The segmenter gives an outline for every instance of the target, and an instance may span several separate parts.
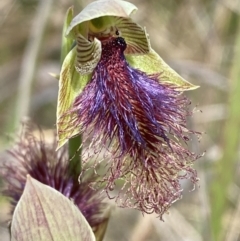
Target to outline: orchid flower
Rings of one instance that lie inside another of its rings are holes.
[[[83,151],[83,172],[88,170],[89,155],[85,154],[90,149],[97,154],[104,152],[103,158],[107,164],[105,172],[101,177],[101,182],[108,194],[115,189],[117,183],[121,183],[120,191],[116,198],[117,203],[121,206],[135,208],[147,213],[155,212],[161,217],[171,204],[181,197],[180,179],[190,179],[194,184],[198,180],[196,172],[192,167],[193,163],[199,156],[189,150],[187,144],[191,135],[199,134],[188,129],[186,123],[188,117],[192,114],[189,109],[190,101],[183,95],[184,91],[198,88],[185,80],[166,64],[160,56],[151,48],[150,39],[145,29],[132,20],[132,15],[137,9],[133,4],[119,0],[98,0],[90,4],[72,20],[65,33],[74,46],[64,60],[60,74],[57,116],[58,149],[70,139],[78,135],[83,135],[84,139],[83,146],[90,142],[91,146]],[[95,170],[101,161],[95,161],[92,166]]]
[[[6,185],[3,194],[11,199],[11,213],[13,214],[25,189],[26,182],[28,176],[41,183],[51,187],[72,201],[81,212],[95,233],[96,237],[104,235],[110,212],[109,205],[104,200],[104,196],[97,191],[90,189],[89,183],[96,180],[97,177],[91,175],[85,176],[81,183],[79,184],[78,180],[73,178],[68,168],[69,164],[67,149],[63,148],[56,152],[56,140],[49,143],[42,133],[42,132],[39,133],[41,137],[37,138],[33,133],[32,127],[28,126],[24,130],[19,139],[15,144],[13,148],[9,149],[3,161],[4,165],[1,170],[1,175]],[[46,199],[42,200],[43,203],[50,198],[45,196]],[[58,204],[56,202],[56,209],[58,208]]]

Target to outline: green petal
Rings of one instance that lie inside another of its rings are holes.
[[[61,63],[63,62],[66,56],[70,51],[72,47],[74,40],[75,39],[70,38],[66,38],[65,33],[71,22],[73,18],[73,7],[70,7],[67,12],[65,18],[63,27],[62,36],[61,56]]]
[[[115,23],[116,28],[120,31],[120,35],[124,38],[127,43],[127,48],[124,53],[127,54],[145,54],[150,52],[150,42],[147,32],[146,34],[146,30],[139,25],[134,22],[129,18],[115,18],[114,25]]]
[[[80,34],[79,34],[76,39],[77,45],[77,49],[76,47],[77,52],[77,56],[75,65],[77,70],[80,74],[88,74],[92,73],[92,72],[97,65],[100,59],[101,55],[101,42],[95,38],[93,42],[91,42],[86,39]]]
[[[89,23],[88,27],[89,35],[95,36],[96,38],[100,38],[104,36],[113,36],[117,37],[116,32],[117,30],[127,43],[127,48],[125,51],[126,54],[145,54],[150,52],[150,41],[145,29],[128,18],[110,16],[108,17],[101,17],[93,20]],[[86,60],[92,58],[93,52],[93,47],[100,52],[101,45],[100,41],[98,42],[95,38],[93,42],[89,41],[79,33],[84,31],[81,29],[78,34],[76,32],[79,55],[79,60]],[[100,57],[99,53],[96,54],[99,56],[98,60],[99,62]],[[85,56],[81,55],[87,55]]]
[[[150,53],[143,55],[133,56],[135,55],[126,55],[127,60],[131,66],[149,74],[159,74],[159,81],[169,82],[178,86],[180,91],[193,90],[199,87],[194,85],[190,83],[184,79],[168,65],[167,65],[161,57],[152,49],[151,48]]]
[[[70,138],[78,134],[79,134],[79,130],[73,129],[71,127],[71,119],[73,119],[73,114],[69,114],[68,112],[72,105],[76,97],[81,93],[83,89],[86,85],[90,78],[91,74],[85,75],[81,75],[77,72],[75,67],[76,57],[76,48],[72,49],[65,59],[62,66],[60,75],[59,86],[58,100],[57,111],[57,124],[58,144],[58,148],[65,144],[68,140]]]
[[[119,0],[99,0],[91,3],[84,8],[72,21],[69,27],[66,32],[66,36],[67,35],[71,32],[75,32],[73,29],[78,25],[90,20],[106,16],[115,16],[128,18],[131,14],[137,10],[136,6],[128,2]],[[103,20],[103,25],[105,25],[105,23]],[[99,26],[100,29],[103,26]]]
[[[95,237],[89,225],[79,209],[75,206],[73,202],[54,189],[35,180],[28,175],[25,188],[23,193],[15,209],[13,216],[11,228],[11,240],[14,241],[61,241],[77,241],[75,240],[84,241],[95,241]]]

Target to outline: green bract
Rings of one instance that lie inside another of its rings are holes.
[[[101,41],[107,38],[120,36],[124,38],[127,44],[127,48],[124,52],[126,58],[128,62],[132,67],[137,68],[149,74],[159,74],[159,81],[163,81],[172,83],[178,86],[180,91],[191,90],[199,87],[193,85],[185,80],[166,64],[158,54],[151,48],[149,38],[145,29],[133,21],[130,17],[137,9],[133,4],[120,0],[98,0],[90,4],[72,20],[66,31],[66,36],[70,42],[76,40],[76,45],[69,53],[66,57],[63,63],[60,75],[57,115],[58,148],[66,143],[68,139],[78,134],[81,130],[71,130],[66,126],[69,126],[72,119],[68,112],[77,96],[81,93],[83,89],[91,78],[92,73],[100,60],[102,48]]]
[[[49,240],[54,241],[94,241],[96,240],[91,228],[84,217],[74,203],[70,200],[54,189],[37,181],[29,176],[28,175],[25,189],[15,209],[13,216],[11,228],[11,241],[45,241]]]

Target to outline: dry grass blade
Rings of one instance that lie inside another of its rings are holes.
[[[193,226],[194,225],[190,224],[180,212],[172,207],[169,215],[165,215],[164,219],[165,221],[166,222],[162,222],[158,220],[155,216],[152,216],[152,222],[155,228],[155,229],[161,238],[161,240],[166,240],[171,241],[169,240],[188,241],[203,241],[202,237],[201,236]]]
[[[153,227],[152,222],[152,217],[153,216],[149,215],[144,216],[140,214],[138,219],[129,239],[129,241],[143,241],[148,240],[148,237],[152,231]]]
[[[31,92],[31,88],[34,77],[36,66],[37,58],[39,53],[44,31],[46,26],[48,17],[49,17],[52,4],[54,0],[40,0],[36,13],[35,18],[33,21],[28,43],[27,43],[22,62],[21,71],[19,79],[19,83],[17,103],[16,114],[15,120],[14,127],[18,126],[22,117],[28,115],[30,100]]]
[[[240,234],[239,224],[240,222],[240,194],[238,197],[237,205],[236,210],[235,208],[233,212],[234,214],[231,220],[230,221],[229,228],[226,236],[226,240],[230,241],[234,241],[239,240]]]

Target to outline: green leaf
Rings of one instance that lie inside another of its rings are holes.
[[[74,39],[70,38],[67,38],[65,35],[65,33],[71,22],[73,18],[73,7],[70,7],[67,12],[65,18],[62,33],[62,38],[61,55],[61,63],[62,63],[67,55],[70,51],[72,47]]]
[[[76,33],[76,29],[75,28],[79,25],[90,20],[106,16],[115,16],[128,18],[131,14],[137,10],[136,6],[128,2],[119,0],[99,0],[91,3],[84,8],[72,21],[68,29],[67,30],[66,35],[70,34],[71,33]],[[95,26],[101,29],[101,25],[105,25],[105,21],[103,21],[103,23],[99,26]],[[86,36],[83,34],[82,32],[83,36]],[[77,33],[79,32],[78,30]],[[93,24],[94,25],[94,21]]]
[[[88,241],[95,241],[95,237],[91,228],[84,217],[74,203],[64,196],[59,192],[52,188],[39,182],[28,175],[26,185],[23,193],[15,209],[13,216],[11,228],[11,241]]]
[[[76,47],[69,52],[69,53],[65,59],[62,66],[60,74],[59,87],[58,97],[57,112],[57,124],[58,144],[58,148],[65,144],[68,140],[70,138],[79,134],[79,130],[72,128],[71,123],[71,119],[74,119],[75,114],[69,112],[70,109],[76,97],[81,93],[83,89],[86,85],[90,78],[91,74],[85,75],[81,75],[77,72],[75,67],[76,57]]]
[[[127,60],[131,66],[149,74],[159,74],[159,81],[169,82],[178,86],[180,91],[193,90],[199,87],[194,85],[190,83],[184,79],[168,65],[167,65],[161,57],[152,49],[151,48],[150,53],[142,55],[126,55]]]

